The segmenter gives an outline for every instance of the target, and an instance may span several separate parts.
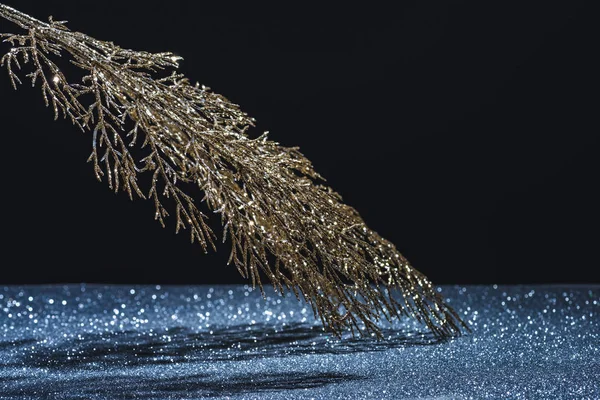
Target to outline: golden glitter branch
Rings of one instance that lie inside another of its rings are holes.
[[[176,230],[189,229],[192,242],[198,241],[205,251],[214,245],[215,235],[205,223],[207,216],[197,208],[197,202],[181,188],[188,184],[197,185],[203,193],[207,208],[221,216],[224,240],[231,240],[230,260],[243,276],[262,288],[258,270],[267,274],[277,292],[292,291],[298,299],[305,298],[325,326],[338,336],[347,329],[354,333],[382,335],[377,323],[382,318],[411,316],[424,323],[438,337],[449,337],[459,334],[466,326],[421,273],[415,270],[393,245],[368,228],[355,210],[342,202],[340,196],[329,188],[314,182],[321,179],[307,159],[295,148],[286,148],[268,139],[266,133],[254,139],[245,133],[256,122],[234,104],[203,86],[193,85],[182,75],[175,73],[180,58],[170,53],[155,54],[123,49],[110,42],[101,41],[68,29],[61,21],[42,22],[0,3],[0,16],[17,24],[26,33],[1,35],[13,47],[1,60],[15,89],[22,82],[17,73],[27,64],[31,71],[25,75],[34,86],[39,83],[45,103],[53,108],[55,117],[69,118],[80,129],[92,132],[92,150],[89,158],[98,180],[106,179],[110,189],[153,201],[156,209],[155,218],[164,226],[168,213],[165,201],[172,203],[171,210],[175,215]],[[66,59],[86,73],[79,83],[70,83],[57,64],[59,58]],[[149,190],[145,191],[138,185],[138,174],[152,174]],[[146,155],[138,160],[129,150],[139,142]],[[174,71],[162,79],[158,75],[164,70]]]

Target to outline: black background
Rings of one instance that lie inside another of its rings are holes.
[[[49,15],[68,20],[70,28],[132,49],[175,52],[184,58],[182,72],[235,102],[259,121],[254,136],[268,129],[272,138],[285,145],[298,146],[314,165],[375,230],[396,244],[413,264],[437,283],[499,283],[598,282],[599,197],[598,192],[598,134],[597,39],[583,1],[523,3],[516,7],[503,7],[481,2],[404,2],[401,9],[371,10],[276,9],[264,10],[239,9],[229,1],[222,10],[204,2],[148,1],[88,2],[71,0],[17,1],[3,1],[43,20]],[[76,282],[203,283],[243,282],[233,266],[225,266],[229,248],[206,255],[184,235],[175,236],[172,225],[164,231],[153,219],[153,204],[139,200],[132,204],[124,194],[115,195],[95,179],[87,161],[91,139],[64,121],[53,122],[51,111],[44,108],[38,88],[11,89],[4,70],[0,80],[2,255],[0,283]],[[0,31],[18,31],[11,23],[0,21]]]

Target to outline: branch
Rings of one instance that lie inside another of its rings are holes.
[[[192,242],[197,241],[205,251],[214,245],[215,235],[206,223],[207,216],[197,208],[195,200],[183,190],[183,184],[199,186],[209,211],[220,215],[223,228],[223,240],[231,240],[230,262],[236,266],[240,274],[262,289],[261,272],[269,278],[276,291],[283,293],[289,291],[310,304],[316,316],[337,336],[347,329],[354,334],[374,334],[381,338],[380,319],[409,316],[419,320],[440,337],[456,336],[466,326],[421,273],[414,269],[392,244],[368,228],[356,210],[345,204],[337,193],[319,182],[323,180],[297,148],[286,148],[268,139],[267,133],[252,139],[247,132],[256,122],[228,99],[199,84],[193,85],[176,71],[180,58],[170,53],[150,53],[122,49],[111,42],[100,41],[78,32],[70,32],[63,22],[44,23],[0,3],[0,16],[27,30],[25,35],[2,35],[13,47],[1,60],[15,89],[20,84],[19,71],[27,64],[33,69],[28,75],[34,85],[40,84],[45,103],[54,109],[55,117],[61,115],[92,135],[91,161],[98,181],[105,177],[111,190],[154,201],[156,218],[164,227],[169,214],[166,199],[174,206],[175,230],[189,229]],[[80,83],[70,83],[54,61],[54,57],[64,57],[86,74]],[[138,184],[138,174],[153,174],[146,196]],[[145,155],[137,160],[129,150],[140,138]]]

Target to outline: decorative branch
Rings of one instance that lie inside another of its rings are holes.
[[[176,71],[180,58],[170,53],[154,54],[123,49],[110,42],[101,41],[68,29],[62,21],[42,22],[0,3],[0,16],[17,24],[26,33],[1,35],[13,47],[1,60],[15,89],[23,82],[18,73],[27,64],[33,70],[25,75],[33,85],[39,84],[46,105],[52,107],[55,115],[70,119],[78,128],[92,133],[92,150],[89,159],[98,180],[106,180],[111,190],[152,201],[155,206],[155,218],[164,226],[169,213],[166,198],[173,204],[177,231],[188,229],[192,242],[198,242],[205,251],[214,246],[216,236],[205,222],[207,216],[197,208],[197,202],[182,189],[182,183],[197,185],[203,192],[207,208],[222,218],[224,242],[228,237],[231,242],[230,262],[236,266],[240,274],[262,289],[259,270],[267,275],[278,293],[292,291],[298,299],[305,299],[325,326],[338,336],[347,329],[355,333],[382,335],[377,323],[382,318],[413,316],[441,338],[457,335],[465,325],[457,314],[447,305],[425,277],[413,268],[392,244],[368,228],[355,210],[342,202],[342,198],[328,187],[315,183],[322,179],[297,148],[286,148],[268,139],[266,133],[254,139],[246,133],[256,122],[236,105],[204,86],[194,85]],[[59,58],[65,58],[86,73],[79,83],[70,83],[55,62]],[[150,188],[145,191],[138,185],[138,176],[143,173],[152,174]],[[140,138],[146,156],[137,160],[130,151]],[[172,71],[170,75],[159,77],[166,70]],[[394,296],[395,288],[402,296]]]

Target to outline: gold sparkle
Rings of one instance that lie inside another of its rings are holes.
[[[13,47],[1,60],[15,89],[22,82],[16,71],[28,63],[33,71],[26,75],[33,85],[39,84],[46,105],[52,107],[56,118],[63,116],[92,135],[92,151],[89,158],[98,181],[105,179],[112,190],[152,201],[156,207],[155,218],[164,226],[168,213],[165,199],[171,199],[177,231],[188,229],[192,241],[200,244],[205,251],[214,246],[216,236],[205,222],[208,216],[197,208],[198,202],[183,190],[181,183],[197,185],[203,191],[208,209],[220,215],[223,225],[223,238],[231,241],[230,260],[243,276],[262,289],[259,272],[263,271],[279,293],[291,292],[308,302],[327,328],[337,335],[348,329],[355,333],[382,335],[377,322],[382,318],[411,316],[423,322],[438,336],[447,337],[459,334],[464,324],[421,273],[414,269],[392,244],[367,227],[357,211],[345,204],[332,189],[317,182],[322,179],[297,148],[284,147],[268,139],[267,133],[253,139],[246,133],[256,122],[235,104],[204,86],[194,85],[175,71],[181,58],[171,53],[152,53],[128,50],[68,29],[63,22],[42,22],[0,3],[0,16],[19,25],[26,33],[1,35]],[[81,82],[70,84],[53,59],[59,56],[69,59],[86,73]],[[145,191],[138,184],[138,174],[152,174],[151,186]],[[141,158],[133,157],[129,147],[140,144],[147,154]]]

